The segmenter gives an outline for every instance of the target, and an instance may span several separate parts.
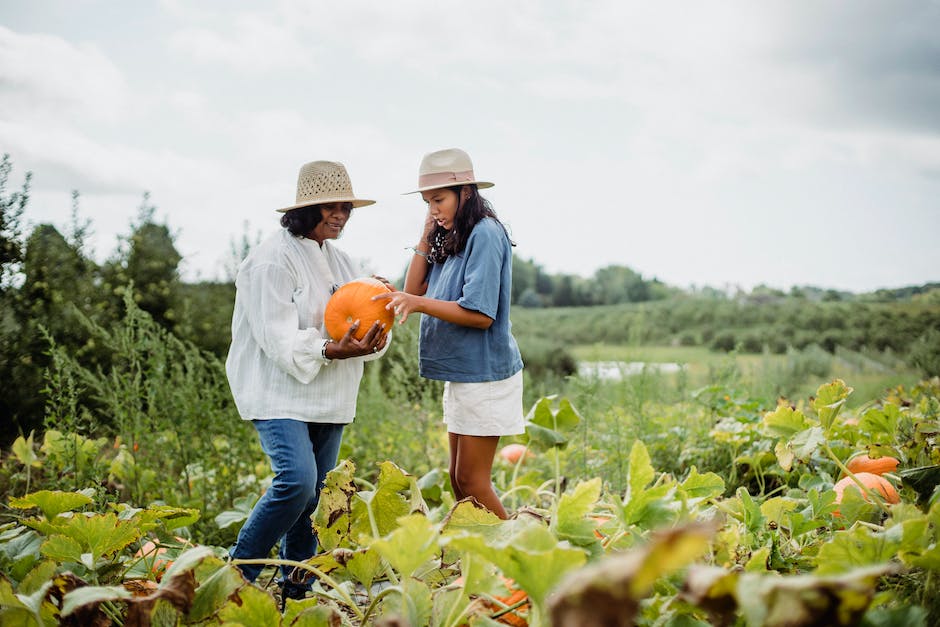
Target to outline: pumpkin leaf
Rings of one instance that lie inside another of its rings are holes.
[[[693,464],[687,477],[678,487],[679,491],[683,494],[689,504],[696,504],[702,501],[718,498],[724,493],[725,487],[725,482],[717,473],[709,472],[701,475]]]
[[[830,541],[822,545],[816,558],[816,574],[827,575],[847,572],[856,567],[865,567],[888,562],[894,557],[901,545],[902,538],[896,533],[876,532],[859,524],[847,530],[836,532]]]
[[[281,625],[281,616],[272,595],[256,586],[246,585],[236,592],[237,601],[225,604],[218,613],[218,618],[225,624],[235,623],[248,626],[255,625],[267,625],[274,626]]]
[[[816,396],[812,404],[817,413],[822,428],[828,433],[836,417],[844,406],[848,396],[852,393],[853,389],[847,386],[844,381],[840,379],[836,379],[830,383],[821,386],[817,389]]]
[[[42,490],[27,495],[21,498],[10,498],[10,504],[12,508],[23,509],[39,508],[47,520],[51,520],[61,513],[74,510],[92,503],[93,499],[88,495],[76,492]]]
[[[314,514],[314,526],[317,533],[319,543],[325,551],[330,551],[349,542],[348,538],[350,530],[352,505],[351,501],[357,491],[354,482],[355,465],[347,459],[341,461],[335,468],[328,472],[325,482],[320,494],[318,504]]]
[[[389,562],[394,569],[404,576],[408,577],[413,576],[418,569],[430,560],[439,552],[438,543],[439,532],[426,516],[414,514],[403,517],[398,520],[399,527],[384,538],[373,541],[370,546]]]
[[[598,540],[594,533],[597,524],[587,516],[593,509],[601,494],[601,481],[599,477],[586,482],[581,482],[577,485],[572,493],[566,493],[561,496],[551,519],[550,529],[560,540],[567,540],[578,546],[589,547],[597,544]]]
[[[566,573],[583,565],[587,559],[584,550],[571,547],[567,541],[559,542],[544,524],[530,517],[521,517],[503,523],[501,535],[491,538],[465,531],[444,539],[454,548],[480,556],[494,564],[508,577],[512,578],[525,591],[536,604],[542,605],[547,594],[561,579]]]
[[[187,615],[187,622],[198,623],[206,620],[218,611],[229,599],[234,593],[247,584],[240,570],[231,564],[220,563],[216,570],[201,582],[195,591],[191,607]]]
[[[763,418],[761,424],[761,432],[770,437],[776,437],[788,439],[797,433],[814,425],[800,410],[791,408],[789,405],[779,405],[775,411],[767,413]]]
[[[20,436],[15,440],[12,446],[12,450],[13,454],[19,462],[25,466],[32,467],[41,467],[41,463],[34,449],[34,433],[31,431],[27,439]]]

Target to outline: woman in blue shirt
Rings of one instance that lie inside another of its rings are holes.
[[[383,295],[403,323],[411,313],[423,313],[420,328],[419,371],[426,378],[445,381],[443,404],[444,421],[448,426],[451,484],[458,500],[471,496],[499,516],[506,519],[506,513],[491,483],[491,467],[500,435],[523,434],[522,391],[522,357],[511,331],[510,314],[512,243],[488,201],[477,190],[494,184],[475,179],[470,158],[462,149],[448,149],[426,154],[419,169],[419,190],[429,208],[423,230],[407,272],[404,291]]]

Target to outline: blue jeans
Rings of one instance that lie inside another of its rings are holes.
[[[319,495],[327,473],[335,467],[345,424],[309,423],[291,419],[253,420],[263,449],[268,456],[275,476],[270,487],[255,505],[230,552],[233,559],[267,559],[272,548],[280,540],[279,558],[304,562],[316,553],[317,541],[310,518],[317,505]],[[254,581],[264,566],[251,564],[239,566],[248,581]],[[287,576],[293,568],[284,566],[281,570],[283,584],[287,586]]]

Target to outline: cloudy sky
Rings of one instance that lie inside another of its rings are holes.
[[[172,0],[129,3],[83,0],[0,3],[0,150],[13,158],[15,185],[27,169],[35,173],[28,220],[68,227],[71,190],[81,191],[81,213],[93,221],[95,255],[106,259],[129,229],[145,189],[176,236],[186,278],[220,276],[232,239],[277,228],[275,208],[294,202],[297,171],[305,161],[328,158],[346,163],[358,194],[380,202],[355,212],[340,245],[384,275],[399,276],[423,224],[423,202],[400,193],[413,188],[423,153],[459,145],[472,155],[478,177],[497,182],[488,195],[518,244],[516,252],[550,270],[587,276],[607,264],[622,264],[675,285],[812,285],[860,291],[940,280],[940,1],[822,2],[445,1],[341,2],[286,0],[259,2]]]

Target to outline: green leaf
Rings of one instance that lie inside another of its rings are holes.
[[[10,506],[19,509],[30,509],[35,507],[40,509],[47,520],[51,520],[61,513],[79,508],[92,503],[93,499],[86,495],[76,492],[42,490],[27,495],[21,498],[10,498]]]
[[[787,439],[791,438],[795,434],[814,425],[800,410],[794,409],[787,405],[779,405],[775,411],[766,413],[762,419],[761,428],[763,434],[769,437],[777,437]]]
[[[760,506],[760,511],[764,519],[768,522],[782,523],[786,521],[788,513],[793,511],[800,505],[795,499],[784,497],[774,497],[764,501]]]
[[[565,436],[551,429],[530,422],[525,424],[526,434],[526,442],[529,448],[535,451],[544,452],[553,448],[565,448],[569,440]]]
[[[83,586],[70,591],[63,597],[61,613],[62,618],[67,617],[77,610],[86,606],[92,605],[96,606],[106,601],[112,601],[128,599],[132,597],[131,593],[119,586]]]
[[[163,576],[162,581],[165,583],[171,580],[176,576],[194,570],[206,559],[213,557],[212,549],[206,546],[196,546],[185,551],[179,555]]]
[[[460,501],[451,511],[443,522],[442,533],[449,534],[463,532],[477,534],[491,538],[501,533],[505,522],[482,505],[469,501]]]
[[[200,510],[192,508],[184,508],[165,505],[152,505],[146,509],[147,515],[151,515],[161,521],[167,531],[171,531],[188,526],[198,521],[201,516]]]
[[[320,494],[317,508],[314,514],[314,524],[317,534],[319,543],[325,551],[331,551],[347,542],[350,526],[350,516],[352,508],[351,500],[357,491],[354,482],[355,465],[347,459],[342,461],[332,470],[328,473],[322,490]]]
[[[526,417],[526,421],[549,430],[555,430],[554,417],[551,408],[552,401],[555,397],[541,397],[532,407]]]
[[[824,575],[846,572],[855,567],[864,567],[888,562],[894,558],[900,548],[902,537],[896,532],[876,532],[859,525],[844,531],[836,532],[830,541],[822,545],[816,558],[817,568],[815,572]]]
[[[496,565],[508,577],[512,578],[525,591],[536,604],[542,605],[546,596],[568,571],[578,568],[586,562],[586,556],[583,550],[570,547],[569,542],[561,542],[540,522],[528,517],[522,517],[504,522],[502,534],[490,539],[466,532],[452,536],[447,539],[454,548],[480,556]]]
[[[597,523],[588,517],[600,497],[601,491],[601,478],[595,478],[585,482],[581,482],[577,485],[572,493],[564,493],[559,500],[551,520],[550,530],[560,539],[569,541],[576,545],[584,547],[596,545],[598,540],[594,533]]]
[[[411,501],[400,493],[412,487],[411,476],[389,460],[380,464],[380,474],[373,491],[364,491],[358,492],[352,503],[352,538],[356,540],[363,536],[385,536],[398,527],[398,518],[411,513]],[[373,521],[376,528],[372,528]]]
[[[718,474],[711,472],[703,474],[698,473],[697,468],[693,465],[686,480],[679,485],[679,490],[684,493],[685,497],[690,504],[694,504],[704,500],[719,498],[724,492],[725,488],[725,482]]]
[[[823,429],[819,426],[815,426],[795,434],[790,441],[793,451],[794,456],[803,461],[807,461],[811,458],[818,448],[826,439]]]
[[[236,596],[240,602],[231,602],[224,605],[217,615],[223,623],[236,623],[248,626],[276,626],[281,625],[281,616],[276,605],[275,599],[268,593],[255,586],[247,585],[238,591]]]
[[[402,589],[400,614],[404,620],[404,625],[428,625],[433,605],[432,593],[428,585],[421,581],[409,577],[401,583]]]
[[[134,521],[121,520],[113,513],[88,516],[80,514],[67,519],[56,526],[56,532],[70,538],[78,543],[85,552],[91,553],[91,562],[96,563],[99,558],[116,552],[140,538],[141,534]]]
[[[0,608],[16,608],[26,610],[28,610],[27,606],[19,599],[14,590],[11,583],[4,575],[0,574]]]
[[[301,601],[288,599],[282,621],[282,625],[288,625],[292,627],[333,627],[342,624],[342,614],[338,606],[331,602],[324,603],[317,599],[306,599]]]
[[[399,527],[386,537],[372,542],[371,546],[388,561],[395,570],[405,577],[413,576],[418,569],[434,557],[439,551],[438,542],[439,532],[426,516],[418,514],[403,517],[398,520]]]
[[[344,565],[351,576],[360,583],[367,589],[371,588],[373,581],[379,577],[385,570],[385,566],[382,561],[380,554],[371,547],[356,550]]]
[[[778,463],[784,471],[788,472],[792,469],[795,456],[792,445],[788,441],[780,440],[775,444],[774,451]]]
[[[21,435],[16,439],[12,446],[12,451],[17,460],[25,466],[30,466],[37,467],[41,466],[39,459],[34,450],[34,435],[32,431],[25,440]]]
[[[57,569],[57,565],[54,561],[46,560],[35,565],[31,571],[20,582],[18,588],[18,592],[22,594],[30,594],[40,589],[45,582],[52,578]]]
[[[55,535],[48,538],[41,546],[41,554],[57,562],[70,562],[81,563],[82,555],[84,552],[82,545],[77,541],[65,535]]]
[[[859,424],[859,429],[864,432],[869,433],[873,442],[894,442],[898,431],[901,414],[900,410],[896,405],[889,403],[880,408],[874,408],[870,409],[863,414]]]
[[[836,379],[830,383],[822,385],[817,389],[816,396],[812,404],[817,413],[821,425],[824,430],[828,432],[832,425],[836,417],[843,407],[849,395],[852,393],[853,389],[847,386],[844,381],[840,379]]]
[[[187,622],[198,623],[207,619],[220,609],[236,591],[247,584],[239,569],[231,564],[223,564],[196,588],[192,604],[187,616]]]
[[[234,499],[233,504],[233,509],[224,511],[218,514],[213,520],[220,529],[224,529],[234,525],[238,528],[246,521],[254,505],[261,498],[257,495],[253,494],[244,496]]]
[[[641,440],[637,439],[632,446],[629,458],[628,477],[628,486],[626,496],[626,501],[635,498],[643,493],[644,488],[652,482],[655,476],[655,472],[649,455],[646,446]]]
[[[556,430],[572,430],[579,425],[582,419],[580,415],[567,398],[563,398],[559,403],[559,407],[554,416]]]

